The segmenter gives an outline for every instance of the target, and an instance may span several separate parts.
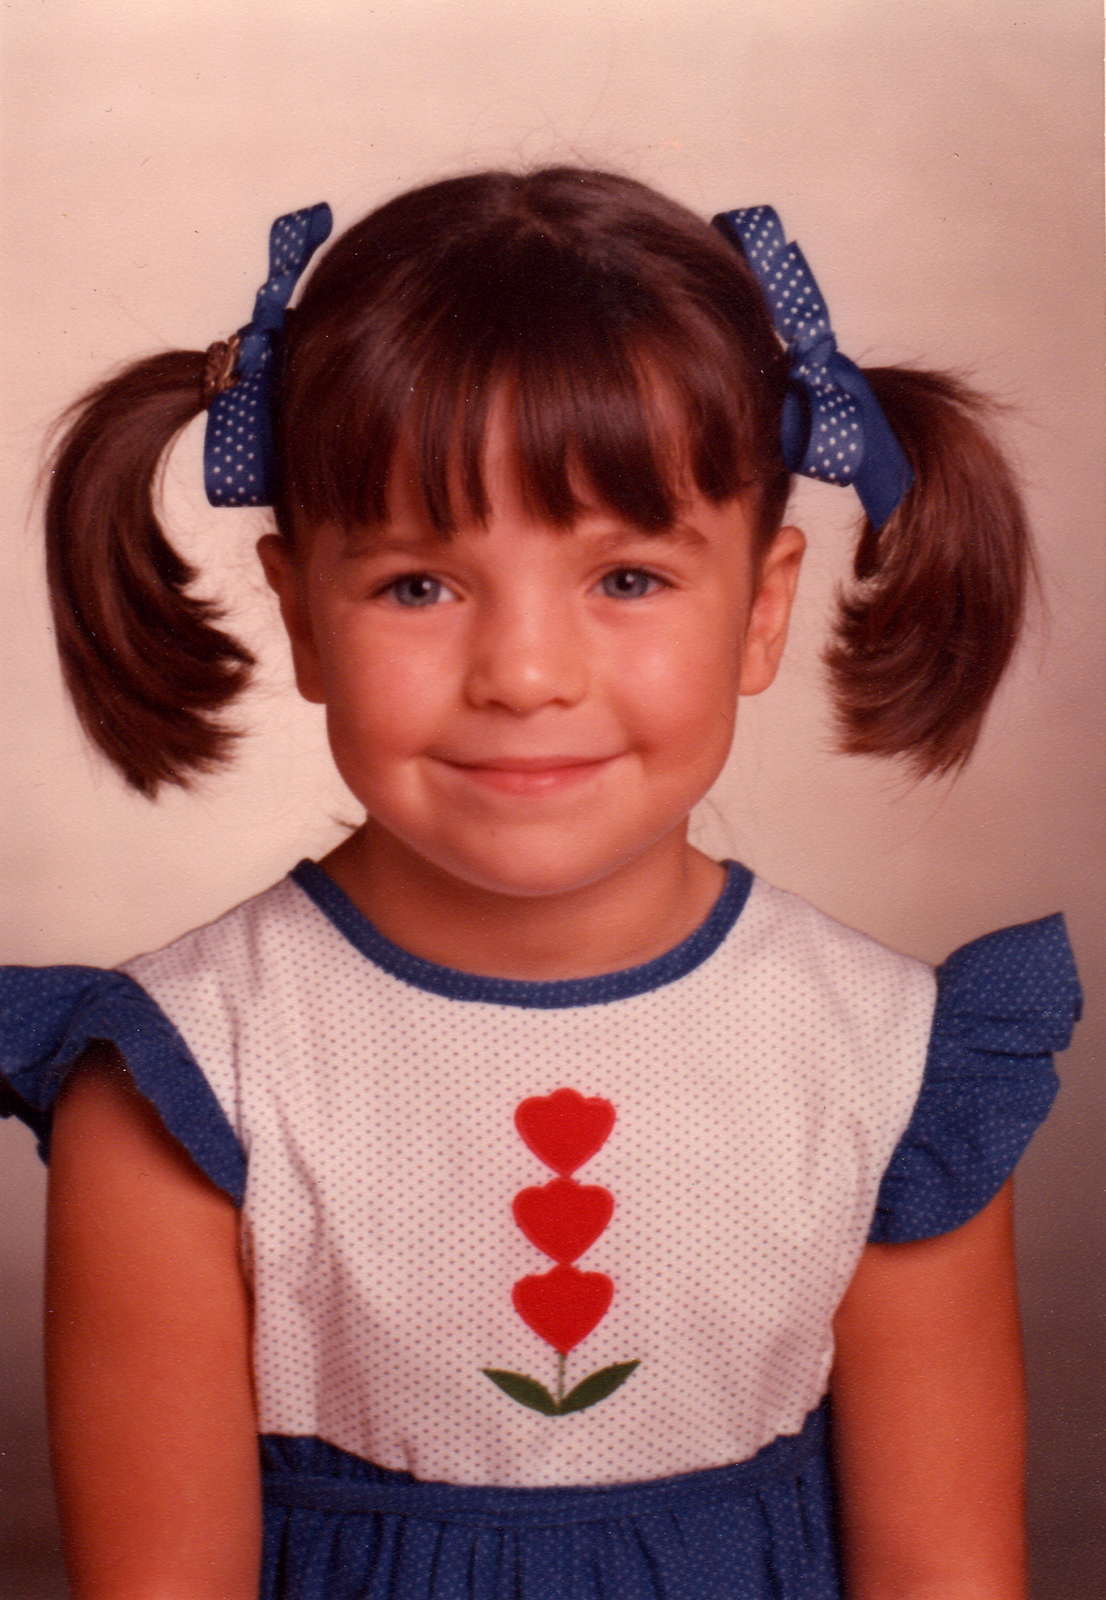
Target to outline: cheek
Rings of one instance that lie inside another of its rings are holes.
[[[736,711],[741,664],[741,651],[726,628],[690,631],[639,655],[627,680],[642,715],[680,751],[706,740],[712,747],[721,741],[728,747]]]
[[[374,630],[368,636],[355,627],[333,633],[322,668],[330,743],[344,774],[351,767],[367,768],[417,753],[436,737],[447,720],[453,701],[450,672],[436,651],[412,650],[408,641],[394,641]]]
[[[403,685],[403,674],[385,659],[358,646],[355,640],[345,642],[335,641],[322,664],[328,723],[333,735],[365,743],[367,747],[392,742],[404,722],[397,696]]]

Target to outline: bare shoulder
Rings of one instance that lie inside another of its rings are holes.
[[[1009,1182],[977,1216],[951,1233],[913,1243],[868,1245],[837,1315],[833,1392],[836,1464],[841,1498],[845,1564],[852,1600],[939,1596],[949,1600],[1025,1600],[1023,1516],[1024,1398],[1014,1264],[1012,1188]]]
[[[132,1179],[153,1178],[195,1198],[206,1192],[213,1201],[219,1193],[165,1128],[156,1110],[137,1089],[117,1049],[109,1043],[91,1046],[59,1095],[55,1108],[50,1148],[50,1176],[54,1188],[82,1173],[86,1179],[103,1178],[114,1169],[131,1174]],[[234,1205],[224,1196],[229,1215],[235,1215]]]
[[[48,1223],[52,1266],[65,1264],[68,1274],[92,1265],[103,1293],[110,1293],[118,1313],[132,1300],[148,1315],[156,1309],[160,1286],[172,1281],[214,1284],[225,1278],[243,1288],[238,1263],[238,1212],[232,1201],[203,1174],[185,1150],[167,1132],[154,1107],[138,1091],[114,1047],[102,1044],[89,1051],[58,1099],[51,1138]]]
[[[237,1209],[169,1135],[113,1050],[105,1045],[89,1053],[58,1101],[52,1138],[48,1216],[47,1367],[55,1474],[74,1595],[82,1600],[112,1596],[256,1594],[259,1499],[255,1425],[250,1382],[250,1304],[239,1262]]]

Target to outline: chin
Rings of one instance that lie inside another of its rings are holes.
[[[464,854],[423,857],[444,874],[478,891],[508,899],[521,900],[550,899],[586,891],[649,858],[663,839],[674,836],[676,830],[666,829],[658,838],[641,845],[567,853],[563,850],[528,849],[521,841],[516,850],[493,861]]]
[[[510,900],[520,901],[550,899],[584,890],[608,877],[618,868],[601,867],[573,870],[553,866],[545,867],[533,862],[525,863],[514,863],[510,870],[489,870],[465,863],[442,863],[442,871],[456,881],[480,892]]]

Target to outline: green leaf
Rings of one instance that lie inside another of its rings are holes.
[[[558,1414],[557,1402],[547,1389],[535,1380],[525,1375],[496,1369],[481,1369],[487,1377],[511,1398],[519,1403],[543,1414],[552,1416]]]
[[[562,1414],[585,1409],[604,1399],[620,1387],[640,1364],[638,1360],[610,1365],[590,1375],[575,1386],[564,1398],[557,1409]]]

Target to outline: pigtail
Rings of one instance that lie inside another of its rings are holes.
[[[155,507],[161,461],[173,438],[203,409],[204,353],[171,352],[141,361],[92,391],[68,413],[68,425],[53,459],[46,508],[47,574],[63,676],[83,729],[132,786],[151,799],[163,782],[187,786],[193,776],[223,762],[235,734],[212,715],[244,688],[253,660],[247,650],[215,626],[217,607],[186,592],[197,575],[166,540]]]
[[[1019,490],[988,425],[989,402],[952,377],[908,369],[876,368],[864,372],[915,474],[914,486],[880,531],[865,522],[854,560],[855,586],[842,594],[835,639],[825,656],[833,678],[844,749],[851,753],[906,756],[919,775],[938,774],[960,767],[972,752],[986,710],[1018,641],[1034,559]]]

